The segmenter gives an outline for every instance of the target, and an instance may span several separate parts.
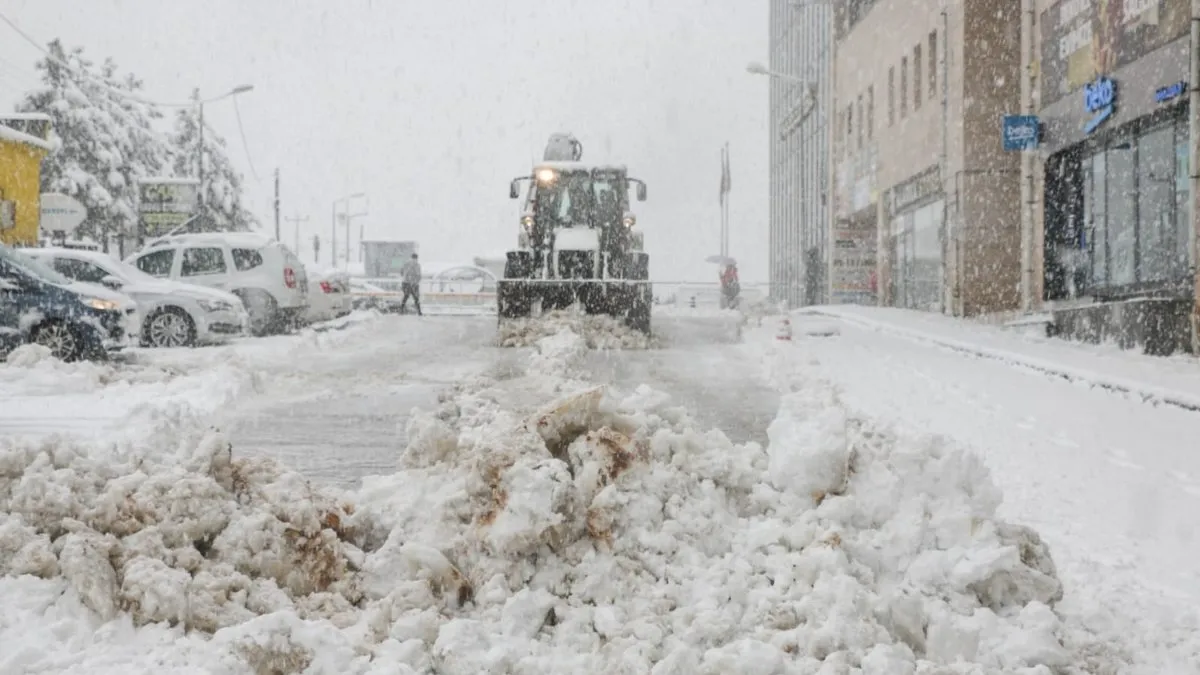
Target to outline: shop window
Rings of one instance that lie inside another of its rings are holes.
[[[1171,280],[1177,273],[1175,267],[1177,243],[1175,229],[1175,179],[1174,175],[1175,153],[1174,128],[1163,127],[1141,137],[1138,142],[1137,191],[1138,255],[1138,281],[1151,282]]]
[[[1189,267],[1190,255],[1190,234],[1191,228],[1189,204],[1189,133],[1187,120],[1180,120],[1175,126],[1174,162],[1175,174],[1174,190],[1175,196],[1175,226],[1176,256],[1173,262],[1174,278],[1178,279],[1186,276]]]
[[[1096,154],[1087,162],[1090,166],[1089,176],[1091,181],[1085,184],[1085,210],[1089,212],[1092,256],[1092,284],[1098,286],[1105,286],[1108,282],[1108,260],[1107,199],[1106,193],[1107,177],[1106,155],[1102,152]]]
[[[1107,222],[1109,257],[1109,283],[1115,286],[1132,284],[1137,281],[1136,272],[1137,216],[1136,147],[1132,140],[1111,145],[1107,150]]]

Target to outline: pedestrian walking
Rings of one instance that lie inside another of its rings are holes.
[[[417,314],[423,316],[420,301],[420,285],[422,274],[417,254],[413,253],[410,260],[404,264],[401,270],[402,278],[402,292],[401,313],[407,313],[407,304],[409,297],[413,298]]]

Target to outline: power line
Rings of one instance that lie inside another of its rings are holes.
[[[235,112],[239,134],[242,142],[243,148],[252,176],[256,183],[260,181],[257,173],[252,161],[241,118],[236,96],[233,96],[232,101]]]
[[[186,103],[172,103],[156,101],[137,96],[128,91],[113,87],[106,82],[86,72],[77,70],[69,64],[59,59],[46,49],[33,38],[20,29],[14,22],[1,12],[0,19],[10,27],[27,42],[43,54],[46,58],[78,77],[90,81],[112,95],[129,100],[151,106],[171,108],[193,108],[201,105],[204,101],[194,101]],[[257,184],[260,180],[251,158],[237,102],[237,96],[232,96],[238,128],[244,151],[251,174]],[[81,90],[85,97],[90,98],[85,90]],[[203,125],[211,130],[211,125]]]
[[[59,59],[41,45],[34,39],[24,32],[4,14],[0,12],[0,21],[4,22],[51,61],[80,78],[89,80],[113,95],[141,103],[161,107],[186,108],[195,107],[197,102],[181,103],[171,103],[154,101],[137,96],[128,91],[116,88],[86,72],[78,71],[71,65]]]

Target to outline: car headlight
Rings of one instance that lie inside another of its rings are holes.
[[[102,311],[111,311],[116,310],[120,307],[117,302],[94,297],[85,297],[80,299],[83,304],[94,309]]]
[[[233,307],[230,303],[223,301],[201,300],[197,300],[198,305],[207,312],[232,311]]]

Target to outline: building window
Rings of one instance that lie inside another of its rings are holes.
[[[848,156],[853,147],[853,132],[854,126],[853,121],[853,105],[848,105],[846,111],[846,137],[845,144],[847,152]]]
[[[937,30],[930,32],[928,39],[928,60],[929,64],[928,75],[928,80],[929,86],[928,95],[930,100],[934,100],[937,96]]]
[[[902,120],[907,114],[908,85],[908,58],[906,56],[901,58],[900,71],[899,94],[899,115]]]
[[[866,115],[865,122],[867,138],[869,142],[873,137],[873,129],[875,125],[874,96],[874,90],[873,85],[870,85],[867,90]]]
[[[922,64],[922,46],[918,44],[914,47],[913,60],[913,107],[914,111],[919,110],[922,103],[922,88],[920,85],[920,76],[923,71]]]
[[[859,122],[856,138],[857,142],[857,148],[861,151],[863,144],[864,128],[865,124],[863,95],[861,93],[857,98],[857,103],[856,116]]]
[[[895,67],[889,67],[888,76],[888,127],[894,125],[895,121]]]

